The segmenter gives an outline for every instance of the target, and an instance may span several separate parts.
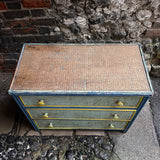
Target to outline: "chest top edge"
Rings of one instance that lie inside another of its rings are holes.
[[[104,92],[96,91],[92,92],[86,91],[88,92],[80,91],[59,91],[55,92],[51,91],[34,91],[30,90],[26,91],[20,90],[10,90],[7,92],[11,95],[29,95],[33,96],[35,95],[39,96],[37,95],[46,96],[148,96],[146,97],[154,95],[153,94],[153,92],[127,92],[129,91],[125,92],[120,92],[116,91],[118,92],[111,91],[107,92],[108,91]]]

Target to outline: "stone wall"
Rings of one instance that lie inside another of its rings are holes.
[[[138,43],[142,44],[142,46],[149,71],[151,70],[151,75],[160,76],[160,0],[9,0],[5,1],[0,1],[0,72],[11,72],[15,70],[18,58],[21,50],[22,44],[27,42],[48,43]]]

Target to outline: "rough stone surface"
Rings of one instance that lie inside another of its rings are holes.
[[[75,21],[80,28],[87,28],[87,22],[86,18],[78,16]]]
[[[112,156],[112,153],[113,145],[108,136],[85,136],[63,137],[52,137],[54,136],[46,137],[42,136],[42,137],[37,136],[27,137],[29,136],[18,137],[20,139],[21,144],[17,143],[15,140],[17,136],[10,135],[10,136],[6,135],[0,135],[1,136],[6,137],[6,139],[11,136],[14,139],[12,145],[6,140],[4,140],[2,144],[0,141],[0,158],[7,159],[33,159],[38,160],[47,159],[51,160],[52,159],[58,160],[56,159],[63,160],[72,160],[74,159],[79,160],[96,159],[94,158],[105,160],[110,160]],[[106,145],[110,147],[110,150],[106,150],[101,147],[102,145]],[[100,141],[102,142],[100,143],[96,143]]]
[[[139,21],[142,21],[150,19],[151,15],[152,17],[152,12],[149,10],[142,10],[138,11],[136,15]]]
[[[24,42],[31,43],[69,43],[141,43],[143,49],[147,63],[154,66],[150,71],[155,73],[154,75],[160,71],[156,72],[157,68],[152,60],[158,58],[158,54],[160,50],[155,47],[159,44],[160,46],[160,31],[159,27],[160,21],[160,14],[159,10],[160,6],[160,1],[156,0],[145,0],[139,1],[133,0],[129,1],[123,0],[83,0],[79,1],[73,0],[35,0],[37,1],[29,0],[24,0],[13,2],[9,1],[5,2],[1,2],[2,6],[0,21],[0,34],[2,35],[0,38],[0,44],[3,46],[12,46],[16,49],[18,43],[21,47]],[[14,71],[15,65],[10,66],[9,64],[3,66],[3,61],[1,61],[0,68],[0,72],[10,71]],[[13,51],[8,51],[6,47],[3,47],[3,51],[0,47],[0,54],[2,54],[2,59],[5,59],[4,52],[12,55]],[[6,10],[5,5],[9,5],[13,10]],[[17,54],[21,54],[18,50]],[[18,59],[18,57],[11,57]]]

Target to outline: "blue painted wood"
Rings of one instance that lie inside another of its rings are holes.
[[[143,64],[145,69],[146,74],[149,85],[152,92],[152,96],[154,91],[153,89],[149,75],[147,67],[145,61],[143,54],[143,53],[140,43],[139,45],[140,51],[142,59]]]
[[[13,95],[12,96],[19,106],[20,108],[23,112],[27,118],[34,128],[35,130],[39,132],[39,130],[32,119],[30,117],[26,110],[23,106],[23,105],[17,96]]]
[[[24,45],[62,45],[62,43],[24,43]],[[86,45],[104,45],[107,43],[81,43],[79,44],[75,44],[77,45],[81,45],[79,46]],[[125,45],[128,46],[132,45],[130,46],[135,45],[140,45],[140,43],[128,43],[126,44],[122,44]],[[119,45],[123,45],[120,43],[109,43],[109,45],[116,45],[114,44]],[[73,43],[63,43],[63,45],[76,45]]]
[[[21,91],[17,91],[9,90],[9,94],[12,95],[12,94],[19,95],[33,95],[37,96],[39,95],[46,96],[44,95],[48,96],[47,95],[63,96],[67,95],[65,96],[151,96],[152,94],[152,92],[137,92],[139,91],[135,92],[110,92],[112,91],[108,92],[98,92],[100,91],[94,92],[79,92],[73,91],[69,92],[65,91],[56,92],[48,91],[32,91],[34,92],[30,91],[25,91],[27,90]]]

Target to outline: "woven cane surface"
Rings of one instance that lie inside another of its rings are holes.
[[[142,61],[138,45],[120,45],[109,44],[105,45],[26,45],[19,65],[17,69],[17,73],[14,79],[13,83],[11,87],[12,90],[32,90],[67,91],[150,91],[147,79]]]

